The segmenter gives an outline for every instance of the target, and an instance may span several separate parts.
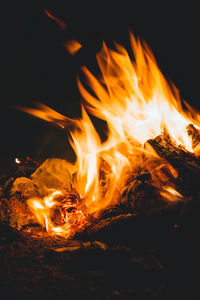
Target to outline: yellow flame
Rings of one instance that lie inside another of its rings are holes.
[[[173,188],[169,186],[165,187],[163,187],[163,189],[160,193],[164,198],[170,202],[176,202],[182,200],[183,196]]]

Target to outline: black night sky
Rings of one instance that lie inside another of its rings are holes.
[[[134,34],[144,39],[152,50],[164,75],[173,81],[181,92],[181,96],[200,111],[199,94],[199,27],[198,7],[192,6],[176,6],[166,1],[161,1],[159,6],[146,4],[143,0],[139,6],[135,1],[122,1],[109,6],[95,0],[91,6],[73,2],[73,8],[69,1],[49,3],[42,6],[28,0],[26,4],[19,4],[12,1],[16,4],[3,4],[1,11],[1,45],[3,51],[1,55],[1,112],[0,117],[1,139],[1,172],[12,168],[14,157],[29,155],[34,158],[44,159],[45,157],[54,156],[67,157],[68,146],[66,134],[41,120],[35,118],[12,108],[12,106],[33,106],[35,102],[39,101],[68,116],[78,116],[80,111],[80,103],[81,97],[76,86],[76,77],[80,72],[80,66],[86,65],[93,71],[97,70],[95,55],[100,49],[103,39],[109,44],[114,40],[122,44],[129,50],[128,28],[132,30]],[[79,40],[84,46],[76,57],[69,55],[61,44],[71,37]],[[65,21],[67,25],[66,31],[62,31],[55,21],[48,18],[44,12],[44,8],[48,9],[52,14]]]

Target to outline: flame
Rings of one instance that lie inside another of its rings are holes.
[[[192,124],[199,129],[200,116],[186,102],[187,110],[183,109],[177,88],[171,83],[167,82],[158,67],[155,59],[151,51],[146,44],[142,43],[131,34],[130,38],[135,60],[131,60],[126,50],[120,45],[116,44],[116,50],[111,50],[103,43],[102,50],[97,55],[97,59],[102,75],[101,81],[97,79],[86,67],[82,68],[93,95],[83,85],[78,78],[78,87],[85,101],[84,108],[82,105],[82,118],[75,120],[71,120],[43,105],[39,105],[38,109],[32,109],[22,108],[22,110],[47,121],[56,123],[64,129],[71,123],[74,129],[70,129],[70,143],[76,154],[76,175],[74,181],[74,187],[81,200],[74,213],[73,217],[68,213],[61,214],[63,225],[55,226],[50,215],[51,207],[60,206],[54,197],[62,191],[55,191],[42,199],[29,199],[28,204],[38,220],[48,231],[57,234],[71,234],[73,221],[79,229],[84,227],[86,223],[86,215],[99,216],[103,210],[119,202],[125,185],[130,175],[144,164],[144,154],[146,158],[146,167],[151,174],[153,181],[157,182],[165,182],[164,187],[160,187],[160,194],[168,201],[178,201],[182,199],[182,195],[178,193],[173,185],[164,177],[163,168],[167,168],[172,177],[177,178],[177,172],[170,164],[159,157],[152,149],[143,146],[149,139],[153,139],[165,132],[174,145],[180,146],[187,151],[193,152],[192,140],[187,131],[187,125]],[[102,142],[87,112],[105,121],[107,125],[107,140]],[[72,47],[75,54],[77,47],[76,42]]]
[[[163,191],[160,192],[161,195],[166,199],[171,202],[175,202],[180,200],[184,197],[182,195],[173,188],[169,186],[165,186],[167,187],[163,187]]]
[[[75,55],[82,47],[82,45],[76,40],[70,40],[66,42],[65,41],[64,46],[69,53],[73,55]]]
[[[55,16],[53,16],[45,7],[44,11],[47,16],[53,20],[56,21],[56,22],[62,30],[65,30],[66,28],[66,23]]]
[[[74,121],[56,112],[56,111],[41,103],[37,103],[37,108],[32,108],[15,107],[20,110],[28,113],[39,118],[48,122],[51,122],[63,128],[71,123],[75,122]]]
[[[96,98],[89,94],[78,79],[78,85],[81,92],[88,105],[87,107],[90,113],[106,121],[111,132],[118,134],[121,140],[126,139],[133,140],[143,144],[149,139],[152,139],[162,133],[165,128],[175,144],[184,146],[187,150],[192,151],[192,146],[190,137],[188,136],[186,127],[191,121],[191,116],[182,110],[178,89],[173,85],[169,85],[160,71],[156,63],[155,58],[146,44],[142,47],[141,42],[136,40],[131,34],[131,44],[136,61],[132,63],[125,49],[116,43],[116,48],[118,52],[108,49],[104,42],[101,52],[97,56],[97,60],[102,73],[104,83],[102,84],[93,76],[87,68],[83,67],[83,71],[87,77],[90,86],[96,94]]]
[[[65,195],[63,191],[55,190],[45,197],[41,199],[39,198],[30,198],[27,202],[31,210],[34,214],[39,224],[46,228],[46,231],[52,234],[62,235],[68,237],[70,237],[75,232],[79,230],[85,226],[86,222],[86,218],[84,214],[81,210],[77,209],[77,205],[76,201],[71,202],[72,199],[75,200],[74,196],[71,200],[72,195]],[[61,202],[59,196],[63,197]],[[61,223],[57,226],[56,223]],[[53,211],[52,209],[56,207]]]

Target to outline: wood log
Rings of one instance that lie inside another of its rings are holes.
[[[168,141],[166,142],[165,136],[163,135],[147,141],[146,144],[150,145],[154,149],[158,156],[164,159],[176,170],[178,174],[177,178],[173,179],[174,184],[178,187],[183,195],[187,197],[192,197],[196,198],[199,193],[200,168],[200,160],[192,153],[186,150],[176,146]]]
[[[186,129],[187,129],[188,135],[191,136],[192,140],[192,145],[194,152],[197,158],[198,157],[200,156],[200,130],[197,129],[193,124],[189,124]]]

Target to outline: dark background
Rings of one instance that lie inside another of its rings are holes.
[[[93,72],[98,72],[95,55],[104,39],[110,45],[114,39],[129,49],[128,27],[148,43],[156,57],[159,65],[165,76],[173,81],[179,89],[183,98],[200,110],[199,95],[199,8],[192,5],[191,1],[184,6],[164,1],[159,6],[140,0],[140,5],[135,1],[106,2],[94,1],[92,6],[86,6],[85,1],[81,4],[74,1],[57,2],[38,5],[31,0],[19,5],[19,1],[7,2],[0,5],[1,51],[0,126],[1,130],[0,155],[0,173],[8,174],[14,167],[14,158],[28,155],[37,159],[53,156],[73,158],[68,146],[66,133],[43,121],[12,108],[14,106],[33,106],[37,100],[68,116],[75,117],[79,115],[81,97],[76,86],[76,77],[80,72],[80,65],[87,65]],[[184,210],[183,216],[176,216],[176,212],[163,214],[153,214],[151,218],[141,215],[138,220],[135,216],[131,222],[104,231],[93,238],[102,241],[107,241],[118,251],[98,252],[84,251],[69,255],[68,251],[58,254],[48,250],[36,242],[16,237],[16,233],[1,227],[0,239],[2,264],[1,277],[1,293],[8,299],[10,294],[23,298],[27,295],[33,298],[50,295],[51,299],[58,298],[63,299],[67,295],[73,299],[85,298],[89,299],[88,295],[95,294],[97,300],[116,289],[125,294],[117,294],[115,300],[123,295],[137,293],[146,294],[148,299],[153,299],[155,289],[165,299],[197,299],[199,292],[199,206],[193,205],[193,201],[188,201],[192,207]],[[71,37],[78,39],[84,46],[76,57],[70,56],[61,44]],[[44,8],[67,23],[67,32],[62,32],[57,24],[45,15]],[[152,261],[154,257],[159,260],[152,267]],[[88,292],[90,285],[97,290]],[[102,127],[100,121],[97,127]]]
[[[12,169],[14,162],[14,158],[29,155],[34,158],[41,159],[51,156],[68,157],[72,158],[67,141],[67,135],[62,131],[43,121],[12,108],[12,106],[33,106],[35,101],[39,101],[48,105],[63,114],[74,117],[78,116],[80,112],[80,103],[81,97],[76,86],[76,77],[80,72],[80,65],[87,65],[93,72],[97,71],[95,56],[96,52],[100,50],[102,41],[105,40],[110,46],[112,40],[117,41],[129,49],[128,29],[145,40],[152,50],[164,75],[173,81],[181,92],[181,96],[198,109],[200,109],[199,96],[199,18],[197,6],[180,4],[176,5],[162,0],[160,5],[146,4],[150,2],[141,1],[139,6],[135,1],[122,1],[118,4],[110,2],[106,4],[95,0],[89,7],[82,3],[65,1],[38,5],[30,1],[24,5],[13,2],[1,6],[1,44],[2,48],[1,61],[1,87],[0,91],[1,107],[0,119],[1,137],[1,173]],[[61,44],[70,37],[77,38],[84,46],[76,57],[69,55]],[[43,8],[48,9],[52,14],[65,21],[67,25],[66,31],[62,31],[56,23],[45,15]]]

